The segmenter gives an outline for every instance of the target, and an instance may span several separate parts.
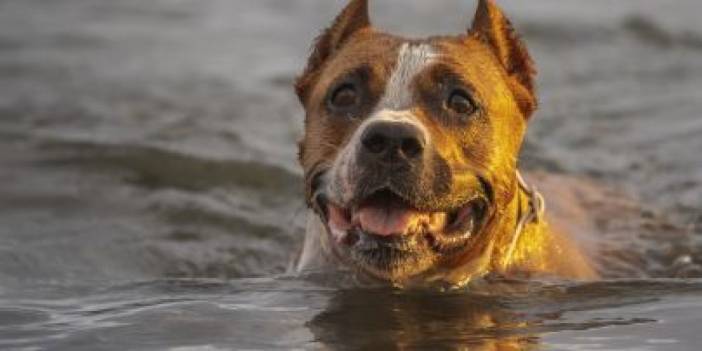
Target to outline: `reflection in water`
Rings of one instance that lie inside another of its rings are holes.
[[[652,313],[626,316],[619,313],[591,313],[598,310],[624,308],[636,310],[636,306],[659,303],[661,296],[672,290],[689,294],[699,292],[702,286],[695,282],[684,283],[671,281],[627,281],[578,284],[561,284],[489,279],[473,286],[467,291],[440,292],[436,291],[421,291],[403,292],[385,289],[354,289],[338,291],[333,294],[326,308],[306,324],[317,340],[332,349],[363,349],[376,350],[399,349],[520,350],[540,348],[544,335],[561,331],[583,331],[615,326],[654,325],[659,322]],[[591,311],[577,318],[575,311]]]
[[[378,350],[401,349],[432,349],[441,348],[483,350],[528,349],[538,345],[539,336],[531,326],[537,326],[546,318],[557,318],[557,315],[530,315],[521,313],[509,308],[497,298],[484,295],[468,295],[462,292],[453,294],[398,293],[382,290],[339,291],[331,300],[327,309],[315,317],[308,325],[318,341],[335,349],[359,349]]]
[[[548,321],[552,328],[560,328],[557,322],[563,313],[548,302],[559,300],[570,293],[567,287],[556,285],[544,285],[534,282],[488,280],[475,283],[468,291],[462,290],[446,292],[432,291],[417,291],[405,292],[383,289],[355,289],[339,291],[331,299],[327,308],[307,324],[318,340],[336,349],[434,349],[438,348],[482,350],[529,349],[538,346],[540,338],[539,333]]]
[[[151,281],[97,288],[91,285],[73,288],[41,286],[11,297],[0,297],[0,306],[14,306],[0,309],[0,348],[36,346],[64,350],[94,350],[97,343],[103,344],[100,350],[142,349],[143,345],[160,345],[156,349],[180,346],[222,349],[304,349],[357,350],[427,349],[520,350],[552,346],[556,343],[578,343],[586,346],[579,349],[592,349],[591,340],[574,338],[572,333],[599,336],[610,334],[628,341],[620,349],[636,349],[650,341],[638,336],[664,325],[669,326],[657,334],[659,338],[694,340],[695,328],[685,327],[697,321],[702,281],[650,280],[568,284],[548,282],[491,280],[480,282],[466,291],[400,291],[389,289],[351,289],[338,286],[338,278],[318,276],[307,280],[288,277],[231,280],[177,280]]]

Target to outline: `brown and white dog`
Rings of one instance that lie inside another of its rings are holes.
[[[472,27],[462,35],[408,39],[375,30],[370,24],[367,0],[352,0],[326,31],[317,40],[307,66],[296,82],[296,91],[306,111],[305,131],[299,154],[304,173],[309,211],[305,245],[296,267],[300,271],[332,268],[346,270],[358,277],[388,282],[397,286],[438,283],[458,286],[487,273],[545,273],[567,278],[593,278],[595,274],[585,258],[566,236],[553,230],[540,215],[541,197],[521,180],[517,170],[517,161],[527,124],[537,105],[534,65],[526,49],[502,11],[490,0],[480,0]]]

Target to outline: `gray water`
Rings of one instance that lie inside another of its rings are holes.
[[[523,167],[580,177],[625,194],[630,206],[590,206],[602,237],[599,264],[606,280],[590,283],[487,280],[466,291],[448,293],[355,288],[322,276],[290,277],[284,274],[288,261],[301,244],[304,206],[294,144],[300,135],[303,114],[291,91],[291,81],[303,65],[311,41],[343,2],[318,0],[1,0],[0,5],[0,349],[37,350],[396,349],[698,350],[702,339],[702,75],[702,5],[696,0],[581,1],[569,0],[501,1],[526,39],[540,69],[541,108],[532,123],[522,162]],[[375,0],[372,7],[379,27],[410,35],[456,33],[467,26],[475,3],[467,0]]]

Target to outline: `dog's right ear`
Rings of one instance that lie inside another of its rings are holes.
[[[309,93],[309,89],[312,85],[317,72],[329,58],[343,46],[353,34],[363,29],[370,28],[370,23],[368,7],[368,0],[352,0],[336,18],[330,27],[325,30],[316,40],[310,57],[304,71],[297,79],[295,85],[296,92],[301,102],[305,104]]]
[[[526,47],[515,31],[511,23],[501,9],[496,5],[495,0],[479,0],[473,24],[470,32],[486,44],[493,52],[498,60],[506,70],[513,84],[511,84],[517,98],[518,104],[527,120],[537,107],[537,102],[535,90],[535,78],[536,70],[532,59]]]

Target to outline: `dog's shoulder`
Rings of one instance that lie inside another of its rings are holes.
[[[630,222],[640,218],[644,209],[640,202],[632,195],[603,183],[581,176],[540,171],[526,173],[526,178],[537,187],[546,200],[548,231],[542,234],[549,237],[552,244],[549,249],[553,252],[547,255],[552,270],[561,275],[582,278],[595,277],[603,274],[608,275],[600,264],[605,248],[611,249],[611,241],[631,241],[631,233],[623,230],[618,231],[603,227],[614,218],[621,222]],[[619,234],[618,238],[611,237]]]

